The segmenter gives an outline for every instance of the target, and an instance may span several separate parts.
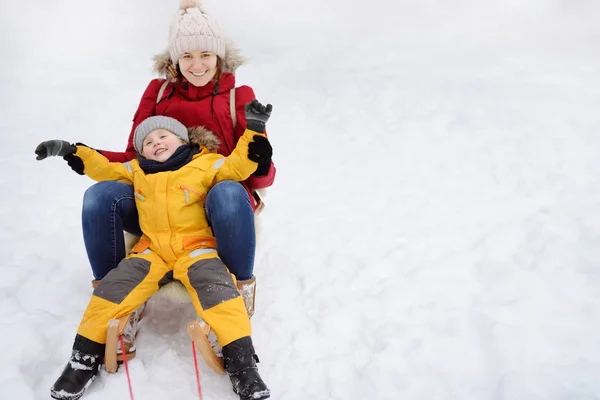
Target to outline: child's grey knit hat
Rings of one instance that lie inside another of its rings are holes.
[[[163,116],[151,116],[138,125],[134,133],[134,138],[133,140],[136,151],[140,154],[142,154],[143,146],[143,142],[147,135],[153,131],[159,129],[164,129],[174,134],[187,143],[189,143],[188,129],[183,124],[174,118]]]
[[[222,40],[220,28],[214,18],[207,14],[202,4],[201,0],[180,0],[180,10],[175,14],[170,28],[169,41],[169,51],[172,62],[176,65],[180,57],[187,52],[196,51],[204,51],[213,53],[223,59],[226,53],[226,42]]]

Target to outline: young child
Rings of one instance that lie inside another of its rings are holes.
[[[140,155],[139,159],[124,164],[109,162],[103,155],[84,145],[74,145],[58,140],[42,142],[36,149],[38,161],[50,156],[63,156],[76,171],[98,181],[116,180],[133,184],[141,229],[144,234],[128,256],[99,283],[85,312],[76,335],[70,360],[51,390],[51,397],[58,399],[79,399],[95,377],[104,354],[108,321],[131,313],[155,293],[165,278],[173,277],[184,285],[199,316],[212,328],[223,350],[224,362],[235,392],[241,400],[270,398],[270,392],[258,373],[256,365],[257,358],[252,344],[250,321],[242,298],[237,290],[234,279],[217,255],[216,243],[206,219],[204,207],[206,193],[215,184],[224,180],[244,181],[255,171],[261,158],[271,151],[270,146],[264,138],[265,125],[271,113],[271,105],[264,106],[255,100],[246,106],[247,129],[232,153],[227,157],[220,155],[208,143],[216,138],[205,136],[205,142],[199,146],[190,145],[187,128],[177,120],[163,116],[154,116],[146,119],[135,129],[134,140],[135,148]]]

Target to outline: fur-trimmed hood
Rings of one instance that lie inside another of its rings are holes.
[[[188,135],[191,143],[207,149],[211,152],[217,152],[221,143],[217,136],[213,132],[206,128],[202,126],[198,126],[194,127],[188,128]]]
[[[245,59],[241,54],[239,48],[229,39],[224,39],[226,42],[226,54],[222,62],[222,66],[223,72],[235,73],[236,69],[244,63]],[[169,52],[170,51],[166,50],[165,51],[153,57],[154,67],[154,71],[165,78],[169,78],[172,76],[167,69],[171,62]]]

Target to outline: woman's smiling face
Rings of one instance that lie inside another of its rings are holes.
[[[189,83],[197,87],[205,86],[208,83],[214,78],[217,72],[217,56],[213,53],[201,51],[192,51],[186,53],[179,58],[178,63],[180,71]]]

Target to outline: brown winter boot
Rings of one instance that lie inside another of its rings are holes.
[[[128,360],[135,358],[136,353],[135,342],[137,334],[139,321],[141,320],[146,303],[144,303],[130,315],[122,334],[123,340],[123,344],[125,348],[126,354]],[[121,349],[118,345],[117,352],[117,361],[121,362],[123,358]],[[101,280],[93,280],[92,285],[95,290]]]
[[[255,301],[256,283],[256,277],[252,275],[252,278],[243,281],[239,280],[237,282],[237,288],[244,300],[247,311],[249,317],[253,316],[255,309],[254,305]]]

